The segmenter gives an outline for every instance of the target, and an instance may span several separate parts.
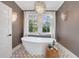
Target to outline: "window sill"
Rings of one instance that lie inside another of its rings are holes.
[[[37,37],[44,37],[51,38],[51,34],[49,33],[39,33],[41,34],[37,33],[36,34],[34,33],[29,33],[28,36]]]

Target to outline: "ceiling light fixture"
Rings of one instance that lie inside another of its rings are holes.
[[[44,2],[42,1],[36,1],[35,4],[35,11],[39,14],[43,14],[45,12],[46,6]]]

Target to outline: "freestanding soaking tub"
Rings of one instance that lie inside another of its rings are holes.
[[[36,37],[24,37],[20,40],[22,40],[22,43],[28,53],[30,53],[33,57],[33,55],[38,56],[36,55],[42,56],[40,55],[45,56],[45,50],[48,45],[48,44],[52,44],[53,40],[56,40],[52,38],[48,38]]]

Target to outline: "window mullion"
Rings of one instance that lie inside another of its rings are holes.
[[[42,31],[42,15],[38,15],[38,34],[40,35]]]

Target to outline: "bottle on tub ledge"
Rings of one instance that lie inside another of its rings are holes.
[[[49,44],[46,50],[46,58],[58,58],[59,56],[59,52],[57,48],[55,46],[56,41],[54,40],[52,44]]]
[[[48,45],[48,48],[52,50],[52,49],[56,49],[58,48],[54,45],[56,45],[56,41],[54,40],[53,39],[53,43]]]

